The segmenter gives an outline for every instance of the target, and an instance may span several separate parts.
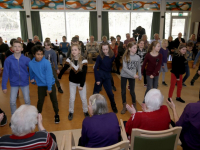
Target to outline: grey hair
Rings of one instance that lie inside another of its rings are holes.
[[[37,120],[38,112],[36,107],[31,105],[21,105],[15,112],[12,116],[11,119],[11,125],[12,133],[17,136],[25,135],[33,131],[34,131],[35,127],[37,123]]]
[[[94,115],[98,115],[108,113],[107,101],[106,100],[104,96],[100,94],[92,94],[94,95],[90,96],[89,100],[92,106],[93,114]]]
[[[154,111],[159,110],[161,105],[162,105],[164,97],[163,96],[160,91],[161,90],[156,89],[152,89],[148,91],[145,97],[145,103],[147,107],[148,110],[150,111]]]

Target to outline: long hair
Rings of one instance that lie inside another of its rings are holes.
[[[130,62],[130,52],[129,48],[131,48],[135,45],[138,45],[134,42],[129,42],[127,46],[127,48],[122,58],[125,62]]]
[[[186,48],[186,45],[184,44],[180,44],[177,51],[177,55],[180,56],[182,55],[180,51],[182,48]],[[183,56],[186,58],[186,54],[187,56],[186,52]]]
[[[79,70],[81,71],[83,66],[82,61],[83,59],[81,55],[81,48],[79,44],[72,44],[71,47],[71,51],[72,49],[72,48],[76,46],[80,52],[79,55],[77,64],[79,65]],[[75,62],[73,61],[75,60],[73,54],[72,56],[72,51],[71,53],[71,62]],[[72,63],[70,63],[70,70],[72,67]]]
[[[153,41],[148,48],[148,53],[149,53],[154,49],[152,48],[157,46],[156,45],[160,42],[156,41]]]
[[[105,55],[103,52],[102,47],[104,46],[108,46],[109,51],[108,52],[110,58],[112,58],[114,55],[114,53],[111,49],[109,43],[103,43],[100,45],[100,49],[99,54],[102,59],[106,56]]]

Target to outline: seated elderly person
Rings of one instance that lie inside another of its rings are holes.
[[[120,129],[117,117],[116,117],[115,113],[108,113],[108,109],[107,104],[105,97],[100,94],[93,94],[89,99],[89,104],[88,109],[91,116],[92,117],[86,117],[83,122],[82,127],[82,135],[79,141],[79,146],[90,147],[94,148],[101,147],[109,146],[115,144],[119,142],[121,137],[120,134]]]
[[[10,150],[15,149],[19,149],[21,150],[26,149],[36,150],[40,149],[57,150],[57,145],[54,139],[55,139],[55,135],[51,134],[53,133],[48,133],[44,128],[42,124],[42,117],[40,113],[39,115],[37,109],[35,106],[27,105],[21,105],[15,112],[12,116],[11,119],[11,129],[13,134],[11,135],[6,135],[0,138],[0,149],[8,149]],[[34,132],[36,124],[38,124],[38,128],[39,130],[38,132]]]
[[[92,58],[92,57],[96,57],[95,58],[99,55],[98,50],[99,52],[99,45],[95,42],[94,41],[94,36],[90,36],[90,42],[86,44],[86,48],[88,60],[89,63],[93,63]]]
[[[200,120],[199,122],[200,114],[200,101],[196,102],[197,103],[191,103],[187,104],[180,118],[179,118],[177,113],[176,111],[176,107],[172,99],[171,98],[169,102],[167,99],[167,103],[170,107],[172,109],[175,123],[175,126],[181,126],[182,128],[181,134],[180,135],[180,139],[182,143],[181,147],[182,145],[183,150],[200,150]],[[200,96],[199,99],[200,100]]]
[[[132,104],[132,106],[129,106],[127,103],[127,110],[131,113],[131,117],[130,118],[126,123],[126,124],[125,128],[128,135],[128,139],[130,137],[132,130],[132,128],[137,128],[145,130],[156,131],[169,129],[169,125],[171,121],[167,106],[163,105],[162,106],[163,100],[163,96],[160,91],[161,90],[156,89],[152,89],[146,94],[145,99],[145,104],[143,104],[143,111],[141,112],[136,112],[136,111]]]

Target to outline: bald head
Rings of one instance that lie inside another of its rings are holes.
[[[178,38],[181,38],[182,37],[182,33],[180,33],[182,32],[178,33]]]
[[[159,40],[159,36],[156,32],[154,35],[154,39],[157,40]]]
[[[33,40],[35,43],[39,41],[39,37],[36,35],[35,35]]]

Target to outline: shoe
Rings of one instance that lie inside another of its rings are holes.
[[[55,114],[55,122],[57,125],[60,121],[58,113],[56,116]]]
[[[71,120],[73,119],[73,113],[70,112],[68,116],[68,119]]]
[[[0,126],[5,126],[7,123],[7,117],[4,112],[4,116],[3,119],[0,123]]]
[[[168,85],[164,82],[166,81],[163,81],[162,84],[163,85],[167,86]]]
[[[115,104],[111,105],[111,106],[114,113],[118,113],[118,111],[116,105],[117,104]]]
[[[123,103],[123,108],[121,112],[121,114],[125,114],[127,110],[126,107],[126,103]]]
[[[147,87],[147,84],[144,84],[144,87]]]
[[[62,91],[61,87],[58,87],[58,91],[59,93],[63,93],[63,89]]]
[[[186,87],[187,86],[183,83],[182,82],[182,86]]]
[[[11,127],[11,121],[9,124],[9,127]]]
[[[85,117],[89,117],[89,116],[88,112],[84,112]]]
[[[116,74],[120,75],[120,73],[121,72],[117,71]]]
[[[61,67],[63,67],[62,63],[61,65],[60,63]]]
[[[130,90],[130,85],[128,85],[128,90]]]
[[[182,97],[177,97],[176,100],[182,103],[185,103],[185,101],[180,98]]]
[[[112,86],[112,90],[115,91],[116,91],[116,87],[114,86]]]
[[[194,82],[191,81],[190,85],[191,83],[191,86],[194,86]]]

